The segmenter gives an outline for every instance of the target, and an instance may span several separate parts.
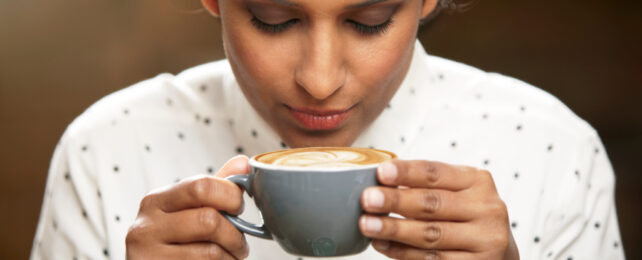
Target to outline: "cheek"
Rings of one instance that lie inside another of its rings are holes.
[[[278,93],[275,89],[283,90],[292,85],[293,77],[291,65],[292,63],[288,58],[287,51],[282,44],[276,45],[279,41],[266,41],[264,37],[259,36],[252,26],[231,26],[224,37],[226,48],[226,54],[234,70],[238,81],[243,89],[250,89],[254,92],[264,95],[268,95]]]
[[[416,27],[409,26],[396,31],[392,30],[380,39],[366,43],[362,42],[350,48],[353,50],[359,50],[354,53],[351,65],[352,74],[360,81],[361,85],[370,90],[376,89],[380,91],[370,91],[370,93],[379,93],[387,95],[397,90],[398,86],[405,76],[408,67],[411,61],[413,48],[416,36]]]

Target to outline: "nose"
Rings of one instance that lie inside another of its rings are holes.
[[[311,28],[306,43],[302,48],[301,58],[295,72],[295,79],[298,85],[305,89],[311,96],[318,100],[322,100],[329,97],[344,85],[347,74],[341,46],[341,41],[337,34],[333,32],[332,26],[321,27]]]

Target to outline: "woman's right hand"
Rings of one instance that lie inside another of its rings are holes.
[[[238,156],[229,160],[217,174],[216,177],[202,176],[184,180],[176,184],[150,193],[142,199],[138,215],[134,223],[129,229],[126,239],[127,259],[243,259],[248,256],[249,250],[244,235],[220,214],[218,210],[222,210],[236,215],[241,213],[243,204],[242,191],[236,184],[222,179],[230,175],[249,173],[248,157]]]

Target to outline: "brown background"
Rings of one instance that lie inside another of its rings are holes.
[[[48,164],[57,140],[71,120],[97,99],[111,92],[162,72],[176,73],[191,66],[223,57],[220,41],[219,23],[204,12],[188,12],[198,7],[198,0],[122,0],[100,1],[70,0],[0,0],[0,259],[24,259],[28,256],[41,204]],[[617,173],[617,206],[624,245],[629,259],[642,259],[640,234],[642,214],[639,200],[642,180],[639,162],[642,145],[642,123],[639,106],[642,95],[642,13],[640,1],[590,0],[521,0],[480,0],[473,10],[463,13],[445,14],[423,28],[420,37],[429,52],[489,70],[517,77],[553,93],[599,130]]]

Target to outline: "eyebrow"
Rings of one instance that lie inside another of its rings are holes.
[[[379,3],[389,1],[387,0],[366,0],[366,1],[359,3],[349,5],[346,9],[354,9],[361,8]],[[289,6],[301,6],[297,3],[291,2],[287,0],[270,0],[272,1],[281,4]]]

